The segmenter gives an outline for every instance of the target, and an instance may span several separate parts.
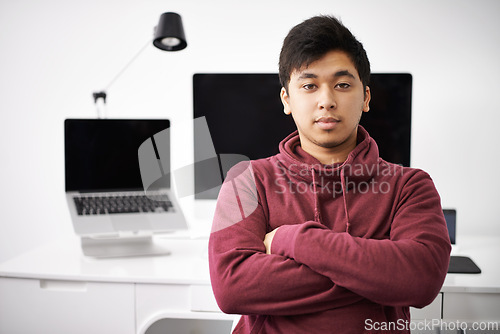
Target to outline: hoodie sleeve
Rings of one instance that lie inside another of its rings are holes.
[[[219,306],[223,312],[241,314],[294,315],[322,311],[337,306],[349,305],[363,298],[333,283],[331,279],[310,269],[306,266],[287,257],[267,254],[263,241],[267,231],[267,220],[258,198],[251,168],[240,167],[232,169],[221,189],[218,200],[209,242],[209,262],[212,287]]]
[[[302,224],[281,226],[275,235],[271,247],[272,253],[282,255],[306,266],[319,274],[327,276],[336,284],[379,304],[391,306],[409,306],[422,307],[432,302],[438,293],[446,276],[451,248],[439,196],[429,175],[422,171],[414,171],[407,179],[399,194],[391,227],[389,239],[379,240],[354,237],[346,233],[335,233],[318,223],[310,221]],[[326,252],[330,256],[317,256]]]

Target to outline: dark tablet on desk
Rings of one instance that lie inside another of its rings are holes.
[[[456,273],[473,274],[477,274],[481,273],[481,271],[479,267],[475,264],[473,260],[468,257],[464,256],[451,256],[449,266],[448,273]]]

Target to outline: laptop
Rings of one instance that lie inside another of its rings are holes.
[[[467,274],[477,274],[481,273],[481,270],[470,257],[461,254],[457,245],[456,238],[456,216],[457,214],[456,209],[443,209],[443,213],[445,218],[452,247],[449,266],[448,273]]]
[[[458,253],[458,247],[456,243],[456,210],[454,209],[443,209],[443,212],[447,227],[450,240],[452,248],[451,254],[454,255]]]
[[[166,119],[66,119],[64,124],[65,146],[65,187],[67,201],[75,233],[81,237],[84,255],[96,257],[108,257],[159,254],[165,254],[169,252],[153,244],[152,234],[184,230],[188,228],[185,218],[170,185],[170,122]]]

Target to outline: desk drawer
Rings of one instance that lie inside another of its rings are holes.
[[[164,318],[174,318],[218,320],[232,320],[232,318],[225,315],[221,312],[217,305],[210,285],[194,285],[172,284],[136,284],[137,332],[138,333],[144,333],[155,321],[160,321],[164,324],[169,323],[162,320]]]
[[[171,284],[137,284],[136,289],[136,302],[140,309],[149,308],[153,311],[153,309],[174,310],[179,310],[185,312],[195,312],[199,311],[206,312],[221,312],[217,304],[210,285],[193,285]]]
[[[214,294],[212,289],[210,285],[192,285],[191,288],[191,310],[195,311],[214,312],[221,312],[221,311],[216,302]]]
[[[471,320],[500,320],[500,293],[457,293],[447,292],[444,294],[443,307],[443,318],[446,319]]]
[[[76,281],[61,281],[30,279],[0,278],[0,333],[49,333],[53,334],[62,333],[86,333],[134,333],[134,284],[100,283]]]

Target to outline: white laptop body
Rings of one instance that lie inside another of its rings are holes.
[[[151,236],[155,234],[187,229],[187,224],[175,195],[170,187],[170,154],[169,121],[154,119],[66,119],[65,124],[65,163],[66,197],[75,233],[81,237],[85,255],[99,257],[141,255],[146,255],[152,252]],[[103,249],[106,244],[111,247]],[[154,168],[162,172],[157,173]]]

